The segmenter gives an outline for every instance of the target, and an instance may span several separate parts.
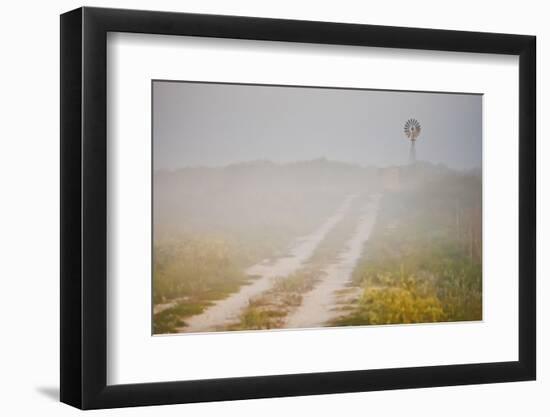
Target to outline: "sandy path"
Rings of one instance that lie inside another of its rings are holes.
[[[289,255],[278,259],[274,262],[265,260],[247,269],[246,274],[250,276],[259,276],[252,283],[244,286],[237,292],[207,308],[203,313],[185,319],[187,326],[179,328],[178,332],[196,332],[215,331],[233,322],[248,305],[250,299],[269,289],[273,286],[275,277],[285,277],[299,269],[311,256],[316,248],[330,230],[345,217],[357,195],[350,195],[344,200],[335,213],[310,235],[297,239],[296,243],[291,250]]]
[[[337,291],[344,289],[349,281],[356,264],[360,257],[365,243],[368,239],[376,219],[380,197],[376,194],[364,208],[354,233],[339,256],[337,262],[330,265],[324,269],[325,274],[323,280],[311,291],[305,295],[301,306],[287,318],[284,328],[306,328],[319,327],[334,319],[340,314],[335,308],[337,304]]]

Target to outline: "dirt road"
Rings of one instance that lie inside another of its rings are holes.
[[[371,231],[376,220],[380,196],[376,194],[364,208],[355,231],[338,257],[337,261],[325,268],[322,281],[311,291],[304,296],[302,304],[287,319],[284,328],[304,328],[319,327],[336,318],[339,314],[337,308],[337,297],[338,291],[345,289],[351,278],[354,268],[362,253],[364,244],[369,238]]]
[[[291,249],[290,254],[275,261],[265,260],[247,269],[246,273],[250,276],[258,277],[249,284],[244,286],[237,292],[207,308],[203,313],[185,319],[187,326],[179,328],[178,331],[187,333],[213,331],[223,328],[236,319],[249,304],[249,300],[272,287],[277,278],[288,276],[298,270],[311,256],[317,247],[331,229],[345,217],[357,195],[348,195],[333,215],[326,220],[311,234],[298,239]]]

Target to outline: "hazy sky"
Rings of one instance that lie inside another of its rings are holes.
[[[381,166],[407,164],[410,145],[403,132],[403,126],[407,119],[414,117],[421,123],[422,131],[416,145],[417,159],[446,165],[458,169],[481,167],[482,137],[482,95],[418,93],[382,91],[283,87],[155,81],[153,87],[153,145],[155,169],[174,169],[190,166],[221,166],[238,162],[264,159],[276,162],[285,162],[321,158],[367,165]]]

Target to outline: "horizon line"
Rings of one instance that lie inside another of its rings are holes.
[[[222,164],[204,164],[190,165],[174,168],[155,168],[153,163],[153,172],[158,173],[164,172],[171,173],[187,169],[223,169],[241,165],[264,164],[281,166],[304,163],[321,162],[333,163],[366,169],[401,168],[411,166],[408,163],[398,164],[378,165],[374,164],[364,164],[333,159],[329,159],[325,157],[319,157],[317,158],[289,161],[276,161],[268,159],[256,159],[246,160]],[[429,161],[419,160],[415,163],[418,165],[423,165],[442,166],[450,170],[461,172],[467,172],[482,169],[482,165],[466,168],[453,168],[442,162],[436,163]]]

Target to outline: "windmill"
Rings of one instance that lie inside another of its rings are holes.
[[[414,165],[416,162],[416,158],[415,143],[421,131],[421,126],[417,120],[413,118],[409,118],[406,122],[404,126],[404,130],[405,136],[411,141],[409,156],[409,164]]]

